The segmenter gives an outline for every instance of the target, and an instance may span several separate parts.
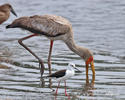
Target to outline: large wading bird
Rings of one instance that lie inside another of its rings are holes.
[[[21,17],[13,21],[10,25],[6,26],[6,28],[20,28],[26,30],[27,30],[33,33],[33,34],[26,37],[22,38],[18,40],[19,44],[20,44],[26,49],[39,60],[39,62],[41,65],[41,75],[43,74],[44,70],[43,71],[44,67],[43,61],[30,50],[27,46],[22,43],[22,41],[32,37],[35,36],[43,35],[49,39],[50,39],[50,47],[48,59],[49,73],[50,75],[51,73],[51,55],[52,51],[53,43],[55,40],[62,40],[69,48],[72,51],[78,55],[85,61],[86,65],[86,75],[88,75],[88,69],[90,64],[93,74],[94,75],[95,75],[95,71],[94,64],[93,56],[92,52],[88,49],[84,47],[79,46],[74,42],[72,26],[68,20],[60,16],[52,15],[44,15],[38,16],[40,15],[33,15],[35,16],[26,17]]]

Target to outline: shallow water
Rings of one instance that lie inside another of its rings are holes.
[[[61,41],[55,41],[53,50],[52,55],[52,71],[54,72],[58,70],[66,68],[67,64],[71,62],[75,63],[78,68],[84,72],[80,73],[77,72],[75,76],[67,80],[67,92],[72,100],[80,99],[95,100],[125,100],[125,73],[125,39],[125,1],[123,0],[81,0],[65,0],[61,1],[53,0],[47,0],[43,1],[39,0],[0,0],[0,4],[7,2],[12,4],[19,17],[32,15],[39,14],[53,14],[60,15],[68,19],[72,23],[74,32],[74,37],[77,44],[88,48],[92,50],[94,54],[95,66],[96,73],[95,80],[92,76],[91,69],[89,72],[89,78],[87,81],[85,74],[85,64],[83,60],[78,56],[69,50],[67,46]],[[0,100],[40,100],[69,99],[64,93],[64,83],[61,83],[61,87],[59,89],[57,97],[53,94],[56,93],[49,88],[49,80],[45,78],[44,82],[40,80],[40,76],[39,67],[38,61],[28,52],[22,47],[18,44],[17,40],[22,37],[27,36],[29,32],[18,29],[10,29],[6,30],[5,26],[13,21],[16,17],[11,14],[10,19],[0,26],[0,56],[1,64],[9,68],[0,68]],[[44,37],[35,37],[24,42],[38,55],[43,59],[46,67],[44,75],[48,75],[47,59],[49,48],[49,40]],[[56,81],[52,79],[52,87],[55,91],[57,85]]]

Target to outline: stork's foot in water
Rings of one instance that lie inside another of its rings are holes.
[[[39,67],[41,76],[41,78],[44,72],[44,68],[45,68],[43,63],[42,60],[39,60]]]

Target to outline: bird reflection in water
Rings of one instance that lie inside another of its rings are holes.
[[[72,96],[72,99],[76,100],[75,99],[78,99],[78,96],[88,96],[90,97],[93,96],[94,94],[93,94],[93,90],[95,90],[94,85],[95,84],[95,75],[92,76],[92,79],[89,79],[89,76],[88,75],[86,76],[86,81],[85,84],[77,89],[74,89],[71,91],[72,94],[70,96]],[[73,92],[75,92],[73,93]],[[74,94],[75,93],[75,94]]]
[[[92,76],[92,78],[91,83],[88,75],[86,77],[86,82],[83,86],[82,90],[79,91],[78,89],[77,91],[75,90],[71,91],[71,94],[73,92],[77,92],[77,95],[72,95],[72,94],[68,96],[68,100],[70,100],[74,99],[74,100],[79,98],[77,97],[82,95],[83,96],[93,96],[93,91],[92,90],[96,89],[94,88],[95,80],[95,75]],[[55,95],[55,100],[57,100],[57,95]]]
[[[86,85],[85,83],[82,89],[79,93],[81,93],[78,95],[89,96],[93,96],[93,91],[92,90],[96,89],[94,88],[95,80],[95,75],[92,76],[92,79],[90,83],[89,76],[87,74],[86,79]]]
[[[86,85],[85,83],[84,87],[82,91],[82,94],[86,96],[93,96],[93,91],[92,90],[96,89],[94,88],[95,80],[95,75],[93,75],[92,78],[91,82],[89,82],[89,76],[86,76]]]

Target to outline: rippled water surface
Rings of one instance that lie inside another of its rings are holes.
[[[82,70],[82,74],[77,72],[75,76],[67,80],[67,92],[70,96],[70,99],[75,100],[79,99],[82,100],[84,99],[89,100],[125,100],[125,1],[123,0],[0,0],[0,4],[7,2],[11,3],[18,15],[18,17],[39,14],[54,14],[62,16],[68,19],[72,23],[74,34],[75,42],[79,45],[83,46],[92,50],[94,54],[95,66],[96,73],[95,77],[96,78],[92,77],[91,69],[89,72],[89,79],[86,78],[85,73],[85,64],[83,60],[78,56],[69,50],[67,46],[61,41],[55,41],[52,54],[52,72],[62,69],[66,68],[67,64],[71,62],[75,63],[77,67]],[[11,14],[11,18],[0,26],[0,66],[5,68],[0,68],[0,100],[53,100],[55,99],[60,100],[69,99],[65,94],[64,83],[61,83],[61,87],[59,89],[57,97],[53,94],[56,92],[52,91],[54,88],[55,91],[57,84],[56,80],[52,80],[52,88],[50,90],[50,84],[48,78],[41,82],[40,78],[39,65],[37,60],[28,52],[22,47],[18,44],[17,40],[29,34],[29,32],[23,30],[17,29],[10,29],[6,30],[5,26],[13,21],[16,17]],[[34,37],[24,42],[37,54],[44,60],[45,66],[45,71],[44,75],[48,75],[48,71],[47,60],[49,48],[49,40],[44,37]]]

